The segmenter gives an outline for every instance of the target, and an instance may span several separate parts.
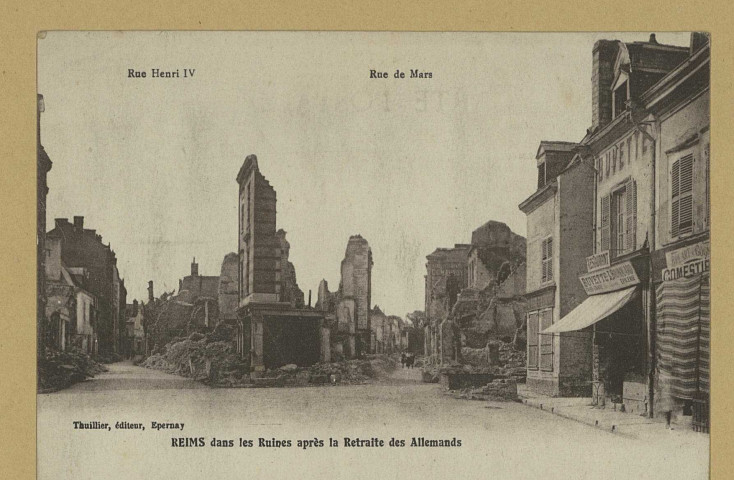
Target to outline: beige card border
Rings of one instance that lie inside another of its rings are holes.
[[[307,4],[279,1],[257,4],[251,1],[132,0],[120,5],[102,1],[50,2],[27,0],[6,3],[2,9],[0,80],[4,118],[0,122],[1,196],[3,227],[0,255],[3,306],[0,310],[3,327],[0,340],[0,472],[5,479],[35,479],[35,250],[35,190],[36,34],[42,30],[386,30],[413,31],[643,31],[704,30],[712,33],[712,67],[713,205],[713,310],[712,407],[712,479],[734,478],[734,460],[730,455],[734,408],[731,392],[733,350],[727,339],[734,338],[734,322],[728,322],[727,312],[734,308],[734,295],[726,294],[734,272],[731,231],[734,223],[727,207],[734,202],[734,194],[727,186],[732,178],[726,154],[734,149],[734,136],[729,132],[734,114],[732,98],[732,19],[726,2],[641,2],[637,0],[616,0],[611,4],[595,1],[574,2],[549,0],[530,6],[530,2],[436,1],[401,3],[391,0],[380,0],[343,5],[339,2],[313,1]]]

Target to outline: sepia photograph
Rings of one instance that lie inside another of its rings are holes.
[[[710,33],[652,31],[591,33],[184,31],[42,31],[37,38],[37,474],[39,479],[256,478],[594,478],[707,479],[710,459]]]

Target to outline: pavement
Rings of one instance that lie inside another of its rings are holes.
[[[368,385],[241,389],[211,389],[191,380],[127,364],[112,364],[109,372],[60,392],[37,395],[38,479],[70,479],[129,478],[133,479],[270,478],[428,479],[433,478],[540,478],[544,480],[582,478],[708,479],[708,435],[643,434],[633,437],[596,428],[516,402],[463,401],[444,394],[440,385],[420,383],[420,369],[398,369],[386,380]],[[461,447],[411,447],[412,441],[422,439],[462,440]],[[382,439],[385,447],[346,448],[345,438]],[[177,448],[172,445],[175,438],[203,438],[204,447]],[[74,421],[109,423],[110,430],[75,430]],[[259,439],[292,440],[292,448],[258,447]],[[325,447],[301,449],[296,442],[307,439],[324,441]],[[181,430],[155,430],[151,422],[184,424]],[[115,429],[117,422],[142,423],[146,430]],[[232,439],[234,448],[216,448],[211,442]],[[239,448],[239,439],[254,441],[254,448]],[[405,441],[404,447],[390,445],[391,440]],[[330,438],[340,443],[338,447],[330,447]]]
[[[528,389],[526,385],[518,384],[518,396],[523,404],[566,419],[584,424],[594,428],[631,438],[640,439],[649,439],[660,436],[673,437],[689,437],[692,442],[700,442],[702,438],[708,442],[709,435],[696,432],[689,428],[673,425],[672,428],[667,428],[664,422],[636,413],[627,413],[615,409],[610,405],[603,407],[592,405],[592,397],[552,397],[539,394]]]

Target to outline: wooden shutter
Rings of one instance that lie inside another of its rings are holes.
[[[528,360],[527,364],[529,368],[538,368],[538,312],[532,312],[527,314],[527,334],[528,356]]]
[[[674,162],[672,167],[671,176],[671,234],[673,237],[692,232],[693,222],[693,155],[689,154]]]
[[[705,180],[705,211],[706,209],[705,226],[706,228],[710,228],[710,218],[711,220],[710,209],[711,205],[710,198],[710,144],[706,143],[704,150],[704,158]]]
[[[552,237],[543,240],[541,248],[542,267],[541,274],[541,282],[544,283],[549,281],[553,279],[553,264],[552,260],[553,254],[553,246]]]
[[[601,198],[601,243],[600,250],[605,251],[610,249],[610,196],[605,196]]]
[[[636,233],[637,221],[637,195],[636,182],[634,179],[630,179],[627,183],[625,188],[626,200],[626,240],[625,251],[630,252],[635,251],[637,247]]]
[[[552,318],[553,312],[551,308],[540,312],[540,367],[542,370],[553,371],[553,334],[544,334],[541,332],[552,325]]]

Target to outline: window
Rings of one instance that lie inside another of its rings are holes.
[[[628,99],[627,82],[625,81],[614,90],[613,94],[613,98],[614,110],[613,117],[615,118],[619,115],[626,110],[626,103]]]
[[[704,148],[704,154],[705,182],[705,190],[706,226],[710,228],[711,215],[710,214],[710,204],[711,206],[710,197],[710,145],[711,144],[707,143]]]
[[[546,183],[546,167],[545,162],[544,162],[539,165],[538,166],[538,188],[542,188]]]
[[[546,334],[540,333],[540,370],[551,371],[553,370],[553,334]],[[553,310],[551,309],[541,310],[539,316],[540,316],[539,323],[540,323],[539,330],[541,332],[552,325]]]
[[[542,259],[541,280],[542,284],[553,280],[553,241],[552,237],[547,237],[542,243],[541,249],[542,249],[541,255]]]
[[[609,249],[611,258],[631,252],[636,249],[637,205],[637,196],[636,181],[629,179],[622,187],[601,198],[601,232],[600,253]]]
[[[625,154],[624,142],[622,142],[619,147],[619,168],[620,172],[623,169],[624,165],[624,156],[625,158],[624,152]]]
[[[691,233],[693,229],[693,167],[694,161],[693,154],[688,154],[673,163],[671,170],[671,236],[676,237]]]
[[[553,355],[554,351],[553,342],[553,334],[544,334],[541,332],[552,325],[553,311],[552,307],[539,311],[529,312],[527,316],[527,322],[528,368],[533,369],[540,369],[544,371],[553,371]]]
[[[612,207],[614,211],[612,221],[612,228],[614,231],[614,239],[615,241],[613,250],[617,253],[620,254],[624,252],[626,247],[625,238],[626,231],[625,230],[626,223],[625,219],[626,211],[626,189],[622,189],[612,193]]]
[[[538,334],[538,320],[539,316],[537,311],[535,312],[528,313],[527,318],[527,332],[528,358],[527,362],[528,368],[534,369],[538,369],[538,345],[539,341]]]

